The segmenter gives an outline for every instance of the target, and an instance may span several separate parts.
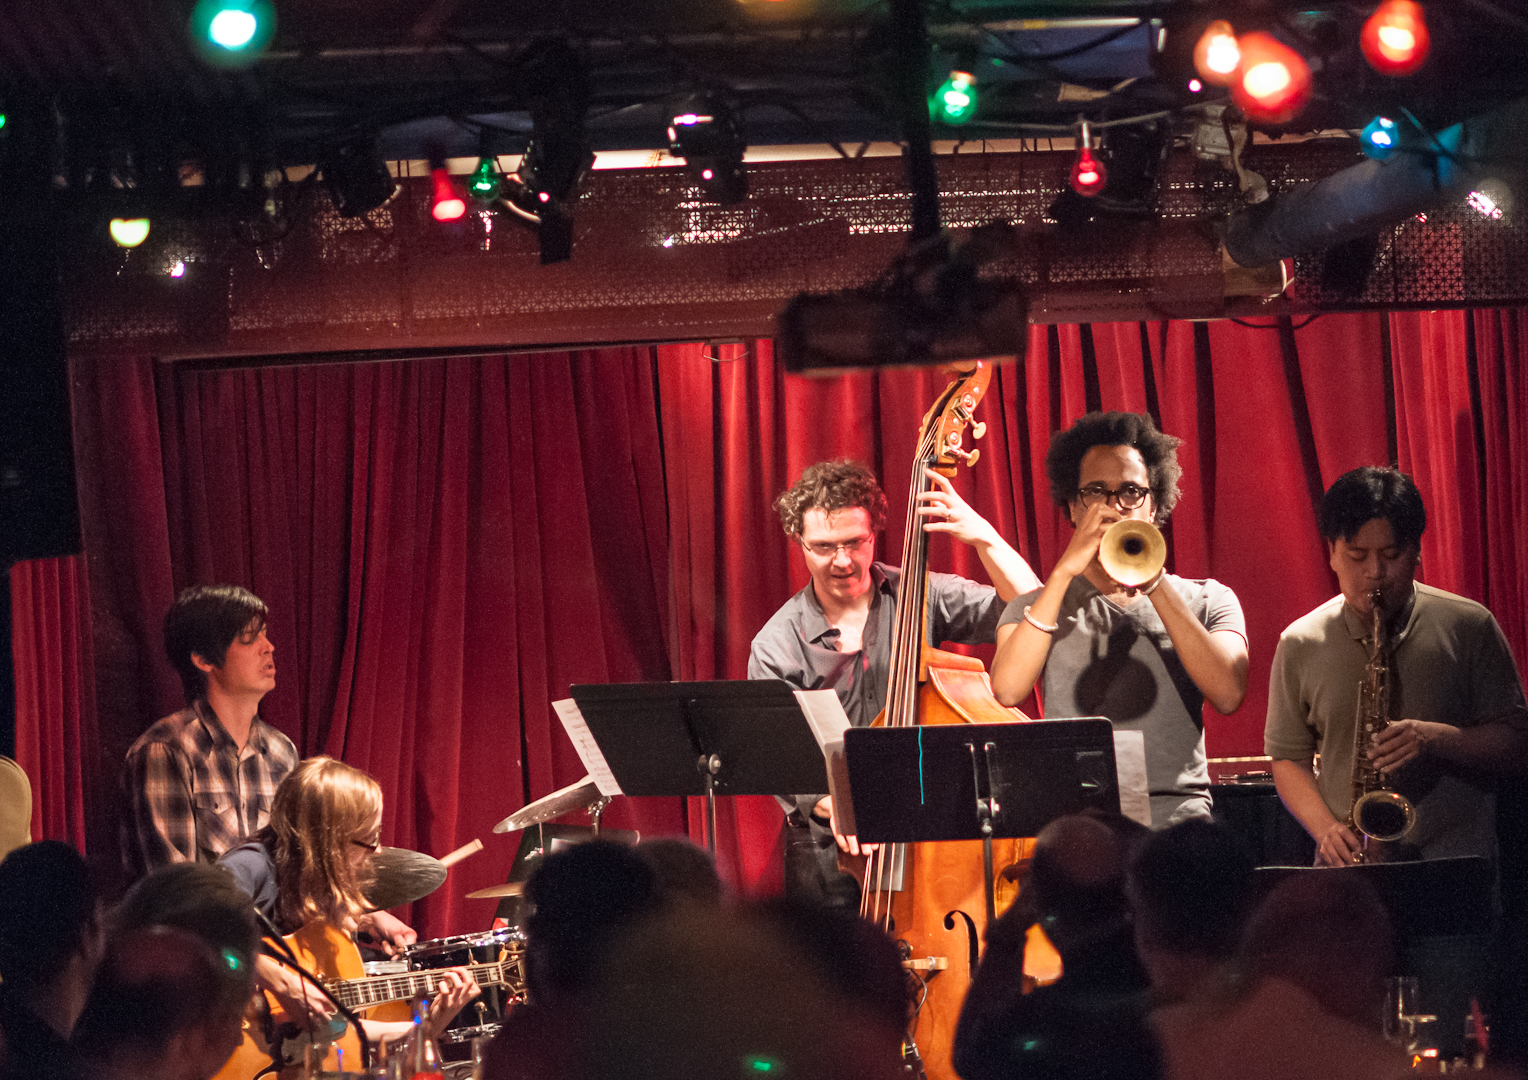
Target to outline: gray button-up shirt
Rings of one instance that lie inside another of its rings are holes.
[[[852,726],[868,726],[882,710],[887,695],[890,654],[897,613],[900,569],[875,561],[871,568],[873,596],[859,651],[848,653],[838,651],[840,631],[830,625],[810,583],[782,606],[753,639],[747,672],[750,679],[780,678],[802,689],[835,689]],[[1005,605],[994,588],[951,574],[929,573],[927,634],[932,645],[948,642],[975,644],[992,642]],[[821,795],[797,796],[794,804],[806,814]]]

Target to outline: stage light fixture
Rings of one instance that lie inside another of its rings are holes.
[[[343,217],[358,217],[385,204],[395,193],[397,185],[382,154],[379,140],[375,137],[356,140],[339,146],[321,168],[322,176],[337,212]]]
[[[1386,0],[1378,6],[1365,23],[1360,35],[1360,48],[1371,66],[1383,74],[1393,76],[1411,75],[1424,64],[1430,51],[1430,37],[1422,7],[1411,0]]]
[[[269,45],[275,33],[276,11],[270,0],[197,0],[190,17],[190,35],[193,45],[204,60],[216,66],[239,67],[252,63]]]
[[[1241,49],[1232,24],[1224,20],[1215,20],[1210,23],[1201,35],[1194,49],[1193,58],[1194,67],[1204,81],[1213,85],[1226,86],[1231,84],[1241,61]]]
[[[956,126],[967,124],[976,115],[978,100],[975,75],[963,70],[952,70],[930,100],[930,116],[935,122]]]
[[[1258,31],[1246,34],[1239,39],[1241,60],[1230,88],[1232,100],[1252,119],[1278,124],[1292,120],[1309,100],[1312,80],[1309,65],[1299,53],[1268,33]]]
[[[432,189],[431,216],[438,222],[445,223],[457,221],[465,215],[467,207],[466,199],[443,165],[435,165],[431,169]]]
[[[1085,197],[1092,197],[1102,193],[1107,183],[1107,172],[1103,165],[1092,156],[1091,149],[1091,136],[1089,124],[1085,121],[1080,124],[1080,132],[1078,138],[1078,155],[1071,172],[1070,182],[1074,191]]]
[[[468,183],[468,191],[474,199],[487,202],[498,198],[501,186],[499,173],[494,158],[486,155],[481,157]]]
[[[142,244],[148,237],[150,230],[150,219],[143,217],[137,218],[113,218],[109,224],[109,233],[113,241],[119,246],[125,248],[135,248]]]
[[[746,144],[736,109],[729,103],[714,95],[698,94],[678,99],[671,111],[671,119],[667,129],[671,154],[684,159],[688,172],[709,201],[725,204],[734,204],[743,200],[747,193],[747,175],[743,160]]]
[[[1400,133],[1395,122],[1385,117],[1377,116],[1360,133],[1360,144],[1364,153],[1372,159],[1383,161],[1390,157],[1395,150]]]

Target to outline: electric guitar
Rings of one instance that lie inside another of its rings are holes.
[[[360,1040],[354,1028],[339,1015],[318,1030],[289,1016],[272,994],[256,994],[252,1015],[245,1015],[242,1043],[212,1080],[251,1080],[277,1073],[279,1080],[297,1080],[303,1070],[310,1047],[324,1049],[323,1070],[339,1070],[341,1051],[346,1068],[359,1069],[361,1060]],[[314,922],[283,938],[303,967],[318,975],[333,998],[352,1011],[432,994],[449,969],[432,969],[389,975],[366,976],[358,949],[348,935],[324,922]],[[523,986],[523,957],[517,952],[498,961],[465,965],[463,969],[480,986],[505,985],[518,993]]]

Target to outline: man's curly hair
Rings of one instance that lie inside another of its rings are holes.
[[[815,464],[804,470],[799,480],[776,499],[774,505],[787,536],[799,539],[806,511],[818,509],[830,514],[852,508],[864,508],[870,516],[872,530],[878,532],[883,528],[887,510],[887,501],[873,473],[861,463],[848,459],[839,459]]]
[[[1054,436],[1046,458],[1046,469],[1053,503],[1065,509],[1077,495],[1080,483],[1080,464],[1086,453],[1095,446],[1131,446],[1140,453],[1148,472],[1149,485],[1155,509],[1155,524],[1165,524],[1179,497],[1178,481],[1182,472],[1175,453],[1182,440],[1159,431],[1149,414],[1113,411],[1089,413],[1078,419],[1069,429]]]

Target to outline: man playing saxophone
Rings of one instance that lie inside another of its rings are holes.
[[[1291,624],[1282,634],[1272,666],[1265,744],[1280,798],[1318,844],[1317,864],[1337,866],[1356,862],[1496,854],[1494,775],[1528,770],[1528,709],[1507,641],[1489,610],[1475,602],[1414,581],[1427,514],[1413,480],[1395,468],[1363,467],[1339,476],[1322,498],[1318,521],[1342,593]],[[1409,801],[1414,820],[1397,840],[1365,838],[1349,819],[1357,789],[1363,790],[1375,769],[1381,784]],[[1366,713],[1377,730],[1366,746],[1355,730]],[[1320,754],[1319,778],[1311,765]],[[1366,752],[1370,768],[1354,755]]]

